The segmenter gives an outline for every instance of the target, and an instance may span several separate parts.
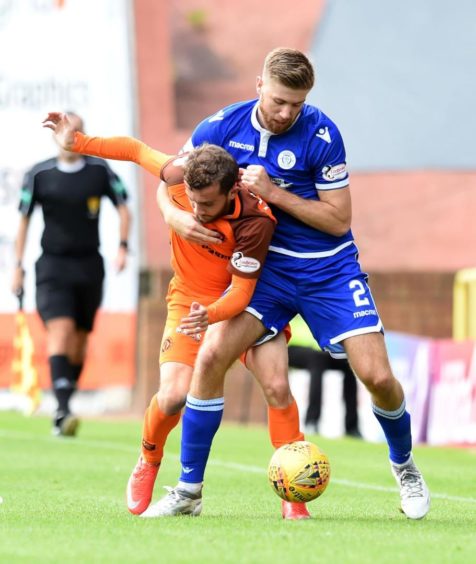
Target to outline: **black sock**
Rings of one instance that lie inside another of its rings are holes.
[[[69,403],[71,397],[75,389],[74,373],[71,365],[66,355],[51,355],[49,360],[53,390],[58,403],[58,411],[66,414],[70,412]]]
[[[71,364],[71,366],[73,373],[73,380],[76,388],[80,378],[81,373],[83,369],[84,364],[82,363],[80,364]]]

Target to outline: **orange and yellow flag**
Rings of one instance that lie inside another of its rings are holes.
[[[12,364],[12,371],[13,375],[12,379],[11,390],[27,398],[27,402],[25,410],[25,415],[30,415],[34,413],[39,406],[41,401],[41,391],[39,385],[37,371],[33,363],[34,345],[28,326],[25,314],[22,308],[22,297],[19,296],[20,307],[15,318],[15,332],[13,344],[14,354]]]

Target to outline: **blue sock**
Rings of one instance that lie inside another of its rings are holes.
[[[373,412],[380,424],[384,432],[389,448],[389,457],[391,461],[397,464],[402,464],[408,461],[411,454],[412,444],[410,415],[406,410],[405,399],[399,409],[392,411],[388,411],[380,408],[373,404],[372,405]]]
[[[181,461],[182,469],[180,481],[188,483],[203,483],[204,473],[213,439],[219,427],[222,418],[224,406],[224,397],[207,400],[196,399],[189,394],[187,398],[186,406],[182,420]]]

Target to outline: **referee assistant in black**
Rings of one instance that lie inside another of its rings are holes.
[[[116,207],[119,217],[119,239],[116,267],[119,272],[126,267],[130,213],[126,204],[127,194],[121,181],[104,160],[83,156],[60,149],[58,157],[37,164],[25,175],[19,208],[21,216],[15,245],[16,267],[13,279],[12,289],[16,294],[23,286],[23,272],[22,263],[30,218],[36,204],[42,207],[44,222],[44,229],[41,240],[42,254],[36,264],[36,305],[47,331],[47,343],[52,385],[58,406],[53,421],[53,433],[57,435],[75,435],[79,421],[70,411],[70,400],[77,386],[85,358],[88,336],[92,329],[95,315],[101,303],[104,274],[103,260],[99,252],[99,219],[101,198],[107,196]],[[82,119],[73,112],[67,114],[76,130],[84,131]]]

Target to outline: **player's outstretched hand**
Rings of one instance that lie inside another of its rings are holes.
[[[187,335],[197,340],[201,340],[202,333],[204,333],[208,327],[208,315],[207,308],[196,302],[192,302],[188,316],[181,319],[181,323],[177,330],[177,332]]]
[[[54,133],[56,141],[64,150],[71,150],[74,143],[74,136],[75,130],[68,117],[65,113],[57,112],[49,112],[47,116],[43,121],[43,127],[51,129]]]

